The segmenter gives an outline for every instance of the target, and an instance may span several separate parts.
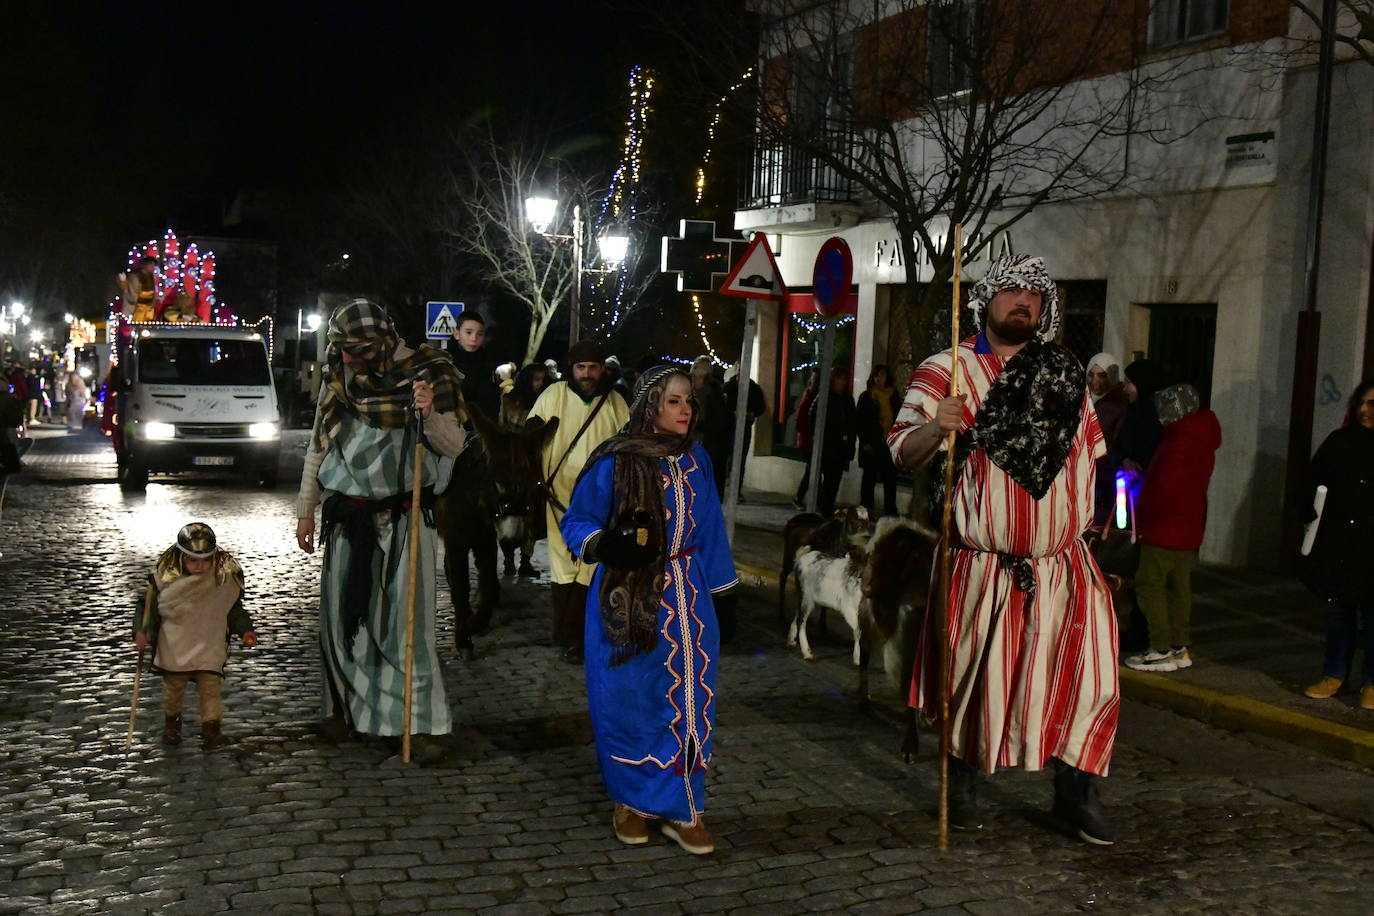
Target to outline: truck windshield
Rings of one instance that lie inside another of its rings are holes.
[[[190,385],[266,385],[272,382],[262,341],[249,340],[201,338],[144,338],[138,342],[139,378],[144,382]]]

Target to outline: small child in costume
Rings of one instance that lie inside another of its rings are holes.
[[[165,726],[161,740],[168,745],[180,744],[183,695],[190,681],[196,682],[202,725],[202,748],[209,750],[229,743],[222,731],[221,690],[223,671],[228,655],[228,634],[239,636],[245,648],[258,645],[250,617],[242,606],[244,589],[242,569],[227,551],[218,548],[214,531],[204,523],[194,522],[180,529],[176,543],[161,554],[149,581],[142,605],[137,609],[134,624],[135,645],[140,649],[154,645],[152,669],[163,675]]]

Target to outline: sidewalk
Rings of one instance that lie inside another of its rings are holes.
[[[1324,639],[1324,616],[1320,603],[1294,579],[1263,572],[1201,567],[1194,572],[1193,644],[1189,648],[1195,663],[1190,669],[1166,674],[1119,669],[1123,697],[1159,706],[1219,727],[1281,739],[1313,751],[1365,765],[1374,765],[1374,711],[1359,709],[1357,691],[1327,701],[1304,697],[1302,688],[1319,677]],[[736,563],[745,584],[776,591],[782,547],[781,531],[795,511],[782,495],[748,491],[739,512],[735,549]],[[833,614],[826,617],[837,638],[851,638],[843,621]]]

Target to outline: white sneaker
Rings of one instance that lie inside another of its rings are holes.
[[[1157,652],[1152,650],[1142,655],[1138,655],[1127,657],[1124,662],[1127,667],[1135,670],[1165,672],[1171,672],[1177,670],[1178,666],[1175,661],[1172,652]]]
[[[1170,653],[1176,668],[1180,670],[1191,667],[1193,664],[1188,648],[1185,646],[1174,650]]]

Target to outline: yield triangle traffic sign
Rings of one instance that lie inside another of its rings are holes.
[[[732,269],[721,286],[720,294],[749,298],[780,300],[786,296],[787,292],[765,232],[756,234],[740,260]]]

